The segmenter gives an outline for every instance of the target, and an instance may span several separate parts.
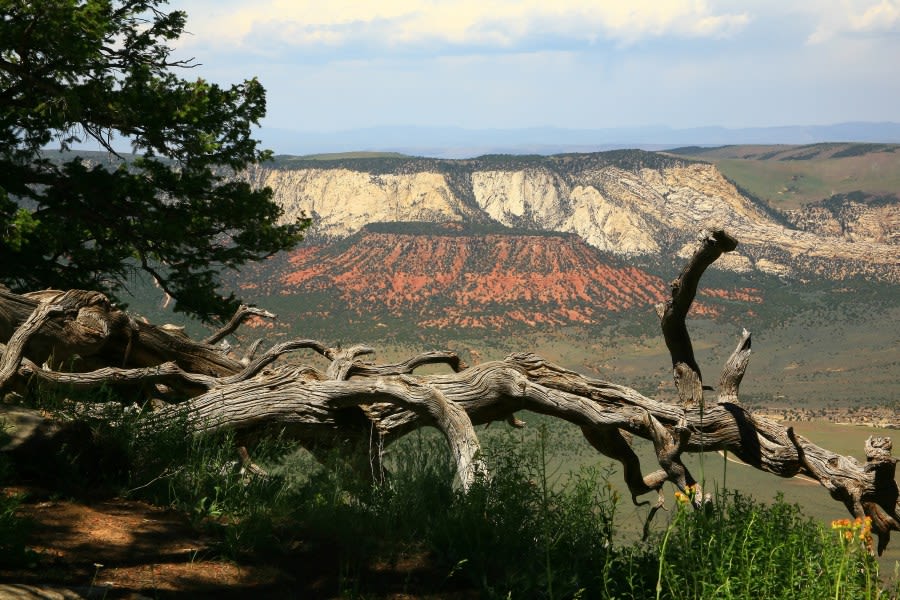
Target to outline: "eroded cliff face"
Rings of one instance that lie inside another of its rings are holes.
[[[548,169],[529,169],[520,171],[480,171],[472,173],[472,189],[477,204],[495,220],[507,226],[575,233],[595,248],[623,255],[652,254],[659,252],[660,247],[653,237],[655,228],[621,196],[604,194],[598,186],[576,182],[570,186],[564,178]]]
[[[402,175],[374,174],[346,169],[315,169],[283,170],[257,167],[247,173],[248,180],[257,187],[268,186],[272,188],[276,200],[284,209],[283,221],[292,221],[304,214],[313,217],[312,233],[331,238],[345,237],[356,232],[369,223],[404,221],[418,221],[435,222],[472,220],[477,215],[452,193],[444,174],[424,172]]]
[[[310,245],[256,267],[262,271],[251,276],[245,288],[261,294],[302,297],[304,301],[295,303],[318,320],[346,312],[364,319],[403,318],[418,327],[496,329],[517,325],[584,325],[600,323],[611,314],[635,310],[652,311],[652,307],[667,297],[667,285],[662,279],[633,266],[614,263],[575,235],[545,234],[536,235],[501,233],[473,234],[460,230],[458,226],[442,225],[427,234],[384,233],[368,227],[340,244]],[[695,314],[717,314],[717,305],[704,300],[736,298],[749,305],[762,301],[759,290],[703,289],[693,309]]]
[[[786,216],[792,224],[799,228],[822,236],[839,237],[852,242],[870,242],[884,244],[900,245],[900,201],[897,197],[865,198],[861,195],[838,196],[825,201],[809,205],[801,209],[788,212]]]
[[[814,274],[838,279],[859,274],[900,282],[900,253],[896,209],[860,213],[849,226],[842,221],[840,236],[832,235],[838,227],[823,217],[823,226],[799,228],[780,221],[740,193],[712,164],[676,162],[648,167],[599,163],[580,168],[570,168],[564,160],[548,158],[520,168],[507,165],[497,169],[477,161],[444,161],[431,170],[408,169],[400,173],[378,173],[347,168],[255,169],[246,175],[255,185],[269,185],[285,211],[285,219],[292,219],[303,212],[314,218],[313,238],[343,238],[360,230],[368,223],[404,221],[447,222],[495,222],[528,230],[574,233],[592,247],[626,257],[685,253],[692,239],[704,227],[727,227],[741,242],[739,249],[716,266],[744,272],[756,269],[785,276]]]

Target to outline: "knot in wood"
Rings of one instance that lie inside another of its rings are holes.
[[[76,321],[77,325],[83,328],[83,333],[105,338],[109,335],[109,324],[105,314],[102,312],[90,307],[86,307],[78,310]],[[183,337],[187,340],[187,335]]]
[[[892,447],[892,442],[890,437],[880,437],[870,436],[865,443],[865,450],[867,462],[877,462],[890,461],[894,460],[891,455]]]

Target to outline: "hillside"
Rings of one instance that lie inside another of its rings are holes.
[[[808,204],[801,208],[786,212],[786,218],[798,228],[824,236],[837,236],[852,241],[866,241],[896,245],[900,243],[900,198],[895,195],[875,195],[857,191],[846,194],[836,194],[825,200]]]
[[[779,210],[795,210],[836,196],[858,193],[873,197],[892,197],[896,203],[900,192],[900,144],[823,143],[797,146],[783,145],[740,145],[711,148],[688,147],[671,150],[668,154],[714,163],[727,177],[749,193]]]
[[[667,293],[667,283],[683,264],[683,249],[704,225],[726,226],[742,242],[736,254],[723,256],[706,275],[697,303],[708,360],[720,365],[733,346],[734,332],[745,326],[753,330],[760,349],[753,366],[768,373],[765,385],[747,387],[758,402],[822,402],[882,404],[896,397],[896,317],[900,259],[892,198],[855,194],[820,200],[797,212],[780,212],[738,187],[716,165],[693,158],[636,151],[550,156],[487,156],[469,160],[443,160],[396,156],[283,158],[246,174],[254,183],[270,185],[290,216],[305,210],[316,220],[315,230],[302,248],[244,270],[241,295],[283,316],[274,333],[337,340],[382,340],[390,344],[456,344],[483,350],[497,345],[497,357],[526,345],[573,368],[607,375],[610,367],[649,394],[671,377],[652,307]],[[829,155],[860,153],[863,148],[832,148]],[[773,161],[778,164],[809,165],[809,161]],[[798,149],[778,151],[797,156]]]
[[[494,223],[530,231],[573,233],[598,250],[644,262],[679,254],[702,226],[726,227],[740,239],[743,245],[720,266],[738,272],[758,271],[790,278],[824,277],[837,280],[859,275],[891,282],[900,282],[900,252],[892,234],[848,237],[830,235],[828,229],[808,227],[801,218],[789,219],[741,192],[715,165],[681,157],[632,150],[601,153],[549,156],[487,156],[469,160],[440,160],[397,156],[347,157],[307,159],[284,157],[243,174],[251,183],[271,186],[288,220],[304,212],[315,219],[311,238],[319,242],[347,238],[371,223],[406,221],[471,224]]]
[[[668,286],[659,276],[598,251],[573,234],[523,232],[495,226],[466,227],[456,222],[442,224],[400,223],[370,225],[349,238],[336,243],[310,245],[267,261],[242,275],[242,294],[263,298],[290,305],[289,314],[303,322],[316,321],[340,327],[348,319],[361,325],[406,329],[501,330],[524,328],[556,329],[561,326],[595,326],[632,310],[651,314],[653,306],[666,298]],[[748,288],[703,289],[693,313],[708,316],[720,313],[722,302],[741,300],[745,312],[762,300],[757,289]]]

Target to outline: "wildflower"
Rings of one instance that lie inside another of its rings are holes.
[[[831,524],[832,529],[838,531],[841,536],[842,540],[850,541],[857,537],[870,551],[872,546],[872,533],[871,535],[872,519],[868,516],[855,518],[852,522],[848,519],[841,519],[833,520]]]
[[[862,521],[859,531],[859,539],[864,542],[868,549],[872,552],[872,536],[871,532],[872,528],[872,518],[866,515],[861,521]]]
[[[676,499],[679,503],[684,504],[692,503],[694,499],[697,495],[699,491],[699,487],[699,484],[689,485],[684,488],[686,493],[676,490],[674,494]]]
[[[832,521],[831,525],[832,529],[845,529],[851,526],[849,519],[838,519]]]

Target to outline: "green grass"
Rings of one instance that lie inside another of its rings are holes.
[[[188,513],[195,527],[216,535],[219,555],[243,562],[304,566],[332,581],[333,594],[346,597],[373,597],[389,592],[378,572],[384,565],[399,571],[411,559],[418,567],[409,571],[403,593],[444,595],[459,592],[486,598],[887,598],[900,592],[898,584],[878,595],[888,583],[858,541],[842,542],[841,534],[808,517],[782,497],[767,505],[743,493],[747,480],[726,490],[722,481],[714,502],[699,512],[683,507],[666,492],[670,513],[660,513],[648,540],[640,540],[635,524],[647,515],[632,508],[612,466],[605,466],[569,424],[537,415],[523,414],[529,425],[524,431],[499,425],[478,429],[490,473],[465,494],[453,482],[453,467],[443,438],[432,429],[415,432],[388,448],[385,483],[373,485],[365,448],[343,448],[319,454],[320,460],[278,435],[249,447],[252,459],[270,472],[266,479],[241,473],[232,435],[187,438],[178,426],[149,436],[137,435],[142,417],[128,414],[114,427],[101,418],[88,423],[96,447],[116,453],[119,466],[100,478],[109,494],[141,498]],[[14,503],[0,506],[0,542],[7,556],[27,557],[21,526],[14,518]],[[715,472],[724,463],[712,454],[699,469],[695,457],[689,457],[691,470],[707,479],[707,490],[720,485]],[[750,468],[731,466],[728,481],[739,483]],[[772,487],[787,484],[766,475]]]
[[[793,209],[837,195],[860,191],[876,196],[895,194],[900,187],[900,153],[896,152],[897,145],[867,144],[818,144],[810,146],[731,146],[711,149],[684,149],[676,151],[678,155],[711,162],[717,166],[727,178],[774,208],[785,210]]]
[[[387,484],[376,488],[360,481],[339,459],[280,492],[296,508],[290,528],[298,538],[311,539],[336,553],[348,595],[366,595],[368,564],[412,553],[424,554],[437,572],[446,574],[429,591],[440,594],[450,589],[475,589],[485,598],[528,597],[553,598],[592,597],[612,598],[653,597],[666,598],[876,598],[880,567],[857,545],[842,544],[838,534],[803,515],[798,507],[779,498],[768,506],[738,492],[722,492],[705,511],[690,511],[677,503],[669,523],[660,522],[648,542],[634,541],[616,529],[619,494],[608,479],[610,473],[594,464],[568,472],[554,454],[571,452],[566,431],[544,426],[537,419],[528,433],[497,431],[485,436],[485,453],[492,475],[464,495],[452,485],[452,470],[443,442],[437,435],[415,434],[392,450],[391,475]]]
[[[603,466],[567,425],[539,415],[523,415],[530,424],[524,431],[497,426],[479,430],[490,473],[465,494],[453,483],[453,468],[444,441],[433,429],[413,433],[389,448],[386,482],[374,486],[350,448],[323,454],[324,461],[315,461],[308,453],[277,437],[250,447],[251,456],[271,473],[265,480],[241,474],[230,435],[186,439],[177,428],[121,449],[133,465],[121,475],[121,493],[177,508],[191,515],[195,526],[219,536],[219,553],[236,560],[290,563],[300,547],[318,568],[334,575],[336,594],[352,598],[384,593],[375,565],[395,565],[412,556],[428,573],[410,577],[409,590],[440,595],[464,589],[485,598],[525,597],[540,598],[876,598],[882,585],[878,565],[856,544],[842,544],[839,534],[814,521],[780,497],[768,506],[736,490],[720,491],[704,511],[689,510],[670,499],[669,520],[659,516],[649,540],[643,541],[621,524],[621,514],[634,511],[619,502],[622,495],[611,468]],[[710,480],[718,457],[706,457]],[[117,440],[139,439],[133,435],[116,435]],[[730,477],[741,478],[736,465]]]
[[[780,499],[770,506],[762,505],[738,493],[722,493],[712,505],[701,511],[694,511],[679,503],[661,544],[656,597],[709,599],[740,598],[810,598],[878,598],[882,593],[877,562],[869,555],[858,531],[849,542],[843,538],[843,531],[833,531],[803,516],[797,505],[788,504]]]

